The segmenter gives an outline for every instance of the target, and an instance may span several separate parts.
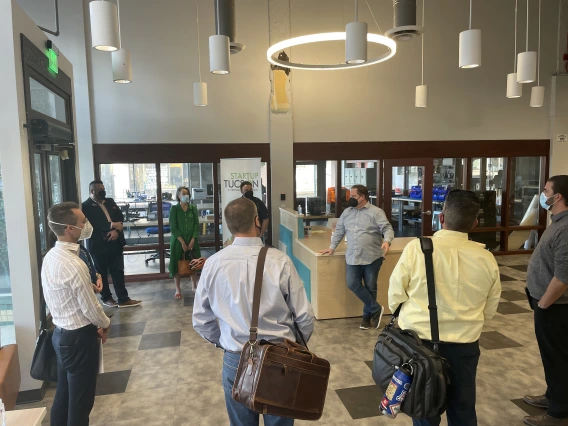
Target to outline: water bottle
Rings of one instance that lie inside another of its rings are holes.
[[[6,415],[5,408],[4,404],[0,398],[0,426],[6,426]]]
[[[302,206],[300,205],[298,205],[297,210],[298,214],[301,215],[303,214],[302,210]]]
[[[380,404],[380,410],[383,415],[394,419],[400,411],[402,403],[403,403],[407,394],[411,387],[412,381],[412,367],[408,364],[404,364],[395,372]]]

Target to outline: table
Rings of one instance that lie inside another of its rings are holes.
[[[6,414],[7,426],[40,426],[42,422],[46,415],[46,407],[41,408],[25,409],[24,410],[8,411]]]

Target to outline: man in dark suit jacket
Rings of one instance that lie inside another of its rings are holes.
[[[112,198],[106,198],[106,193],[103,181],[95,180],[89,184],[90,198],[82,203],[82,211],[93,227],[93,234],[87,242],[87,247],[93,259],[97,271],[102,275],[103,286],[101,297],[104,305],[110,307],[131,307],[140,305],[140,301],[130,299],[125,285],[123,248],[126,243],[123,231],[123,224],[124,218],[120,209]],[[109,272],[112,277],[118,301],[113,298],[108,281]]]

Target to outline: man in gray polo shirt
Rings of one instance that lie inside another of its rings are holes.
[[[541,206],[552,213],[552,223],[544,233],[530,260],[527,276],[527,286],[531,299],[531,306],[534,310],[535,331],[540,351],[548,387],[544,395],[523,397],[526,403],[547,409],[546,413],[541,415],[525,417],[525,423],[534,426],[568,426],[568,291],[568,219],[568,175],[558,175],[549,179],[540,198]]]

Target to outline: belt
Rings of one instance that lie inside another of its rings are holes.
[[[55,326],[55,329],[59,330],[61,332],[71,333],[76,332],[87,331],[91,328],[94,328],[96,331],[97,327],[96,326],[92,324],[89,324],[87,325],[76,329],[70,330],[57,326]]]

